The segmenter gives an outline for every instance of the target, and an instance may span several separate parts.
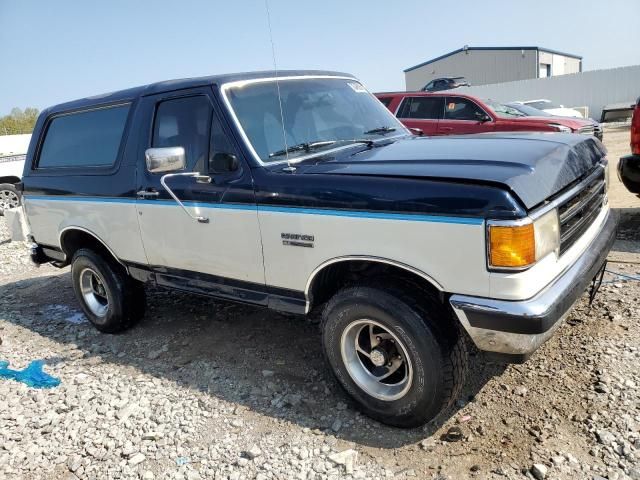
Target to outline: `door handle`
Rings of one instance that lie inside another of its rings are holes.
[[[204,184],[208,184],[211,183],[212,179],[210,176],[206,175],[196,175],[198,176],[194,176],[196,183]]]
[[[440,130],[445,131],[452,131],[453,129],[453,127],[440,127]]]
[[[159,197],[159,192],[151,190],[141,190],[136,193],[136,194],[138,198],[145,199],[151,199]]]

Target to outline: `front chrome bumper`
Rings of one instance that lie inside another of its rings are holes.
[[[511,361],[520,363],[552,336],[603,265],[615,240],[618,220],[616,212],[610,210],[598,233],[578,260],[538,294],[528,300],[516,301],[493,299],[460,295],[451,295],[450,302],[459,320],[477,347],[481,350],[505,355]]]

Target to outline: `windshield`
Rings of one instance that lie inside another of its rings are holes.
[[[510,104],[506,105],[513,108],[521,112],[527,116],[542,116],[547,117],[554,116],[547,112],[540,110],[529,105],[519,104]]]
[[[524,117],[525,115],[521,112],[514,108],[491,100],[483,100],[484,103],[491,108],[498,117],[503,118],[507,118]]]
[[[266,163],[292,159],[298,159],[340,147],[410,134],[405,127],[371,94],[358,82],[352,79],[320,78],[297,78],[291,79],[280,79],[279,83],[282,111],[282,117],[278,97],[278,86],[274,80],[233,84],[223,89],[233,111],[260,160]],[[286,134],[286,145],[282,134]]]
[[[536,101],[524,102],[524,104],[540,110],[549,109],[561,108],[561,106],[553,103],[553,102],[546,100],[539,100],[541,101]]]

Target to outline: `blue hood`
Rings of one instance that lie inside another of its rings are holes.
[[[370,175],[380,176],[441,179],[499,184],[510,190],[530,209],[543,202],[592,170],[606,155],[606,149],[597,139],[577,134],[543,133],[508,133],[434,137],[404,137],[386,145],[331,157],[326,155],[319,163],[299,165],[299,173],[311,174]]]

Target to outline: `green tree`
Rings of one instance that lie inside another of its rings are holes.
[[[17,107],[12,109],[10,114],[2,117],[0,117],[0,135],[26,134],[32,132],[39,113],[38,109],[30,107],[28,107],[23,110]]]

